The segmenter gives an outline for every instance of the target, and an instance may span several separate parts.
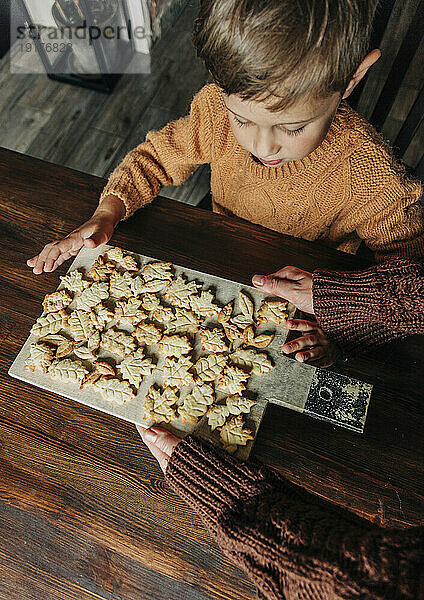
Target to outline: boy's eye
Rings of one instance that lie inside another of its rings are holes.
[[[288,135],[293,136],[300,134],[304,129],[305,127],[305,125],[295,130],[285,130]]]
[[[238,125],[239,126],[241,127],[249,125],[249,122],[245,122],[240,120],[234,115],[233,114],[234,119]]]

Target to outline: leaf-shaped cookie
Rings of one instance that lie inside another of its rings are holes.
[[[241,347],[234,351],[230,356],[231,361],[238,366],[254,375],[261,375],[271,371],[274,367],[267,354],[259,352],[251,348],[245,348]]]
[[[70,330],[72,335],[76,341],[84,341],[88,340],[90,336],[94,334],[96,330],[95,326],[89,312],[82,310],[77,309],[72,312],[69,318],[69,324]]]
[[[47,334],[46,336],[40,339],[39,338],[39,342],[45,343],[55,348],[54,353],[54,358],[62,358],[66,356],[72,352],[76,344],[75,342],[70,340],[66,337],[60,334]]]
[[[100,331],[96,330],[89,338],[87,342],[87,348],[93,351],[96,350],[100,347],[100,338],[101,340]]]
[[[91,350],[97,350],[100,346],[100,342],[101,338],[99,329],[98,331],[97,329],[89,338],[87,342],[87,347]]]
[[[268,300],[263,300],[257,314],[257,323],[273,322],[277,324],[285,323],[287,319],[288,315],[287,310],[288,303],[286,301],[278,299],[272,299]]]
[[[234,324],[230,322],[223,322],[222,325],[226,336],[228,340],[232,343],[242,336],[241,335],[239,328]]]
[[[166,335],[166,333],[158,343],[158,347],[159,351],[167,356],[172,356],[179,357],[190,352],[193,348],[191,342],[186,336],[182,335]]]
[[[241,315],[237,315],[230,320],[229,323],[231,323],[237,326],[242,331],[252,324],[252,319],[244,314],[239,314]]]
[[[130,274],[126,271],[123,273],[119,273],[116,271],[111,274],[110,279],[109,290],[111,295],[117,298],[130,298],[133,294],[131,286],[132,282],[132,278]]]
[[[230,319],[233,313],[234,301],[231,301],[221,309],[218,315],[218,322],[223,323],[227,323]]]
[[[236,415],[241,414],[239,413],[244,413],[248,414],[253,406],[255,405],[256,401],[243,396],[238,394],[234,395],[228,396],[226,400],[226,404],[231,414]]]
[[[183,308],[189,306],[191,296],[197,293],[199,286],[195,281],[186,282],[180,273],[176,279],[171,281],[168,286],[164,295],[164,297],[171,305]]]
[[[153,293],[145,293],[141,299],[142,304],[141,305],[143,309],[148,311],[152,311],[160,307],[161,306],[160,301],[160,299]]]
[[[208,424],[212,430],[213,430],[224,425],[226,420],[229,415],[229,409],[226,404],[222,405],[215,405],[210,408],[207,412]]]
[[[224,447],[228,452],[232,453],[237,450],[237,446],[246,445],[249,440],[254,440],[251,430],[244,427],[244,422],[241,414],[228,420],[222,427],[219,435]]]
[[[183,422],[197,423],[198,419],[206,413],[209,407],[214,401],[214,395],[213,388],[209,385],[205,384],[201,386],[195,386],[190,393],[184,400],[183,404],[178,409],[178,413]]]
[[[221,373],[228,361],[228,356],[221,354],[211,354],[207,356],[199,358],[197,362],[195,363],[194,368],[196,372],[197,379],[201,382],[205,382],[212,381]]]
[[[145,281],[147,282],[151,280],[169,280],[169,281],[173,278],[172,269],[172,262],[153,262],[143,266],[141,273]]]
[[[114,263],[106,261],[103,256],[99,256],[93,264],[90,270],[88,272],[86,276],[97,282],[107,282],[110,276],[116,269]]]
[[[225,333],[223,329],[216,327],[212,329],[200,329],[199,333],[202,347],[204,350],[217,353],[220,352],[224,352],[228,350],[228,347],[225,341]]]
[[[64,309],[72,303],[72,298],[66,290],[62,289],[62,290],[46,295],[43,301],[42,305],[45,312],[56,312],[59,310]]]
[[[82,292],[80,296],[77,297],[76,304],[77,309],[89,311],[103,300],[107,299],[109,296],[108,284],[105,282],[95,282],[88,288]]]
[[[271,343],[275,336],[275,334],[273,333],[263,333],[252,338],[247,341],[245,340],[246,345],[248,346],[252,346],[258,348],[266,348]]]
[[[159,306],[152,311],[151,318],[163,324],[167,324],[174,320],[175,316],[173,309],[171,307]]]
[[[43,373],[47,373],[50,365],[54,357],[55,353],[54,349],[50,346],[44,343],[37,342],[30,345],[30,356],[26,359],[24,369],[26,371],[35,372],[33,371],[39,370],[43,372]]]
[[[112,328],[103,333],[101,337],[101,347],[119,356],[124,357],[129,354],[131,354],[136,348],[136,344],[131,334]]]
[[[189,358],[182,356],[176,359],[167,356],[164,363],[163,370],[163,383],[165,387],[169,386],[180,390],[184,386],[194,383],[193,375],[188,370],[194,365]]]
[[[86,346],[79,346],[75,348],[74,349],[74,353],[77,357],[82,359],[85,360],[94,360],[96,357],[95,352]]]
[[[140,348],[123,359],[119,365],[117,365],[117,370],[121,373],[123,378],[129,381],[133,385],[138,388],[142,380],[144,375],[150,375],[155,367],[151,359],[146,356],[143,350]]]
[[[47,313],[46,315],[39,317],[35,323],[31,328],[30,333],[38,337],[43,337],[49,334],[56,334],[62,329],[66,328],[68,325],[69,314],[64,310],[60,310],[53,313]]]
[[[48,371],[51,376],[52,377],[66,383],[81,383],[88,371],[79,360],[73,360],[66,358],[64,359],[55,359],[51,364]]]
[[[175,315],[172,321],[167,324],[167,333],[170,334],[178,333],[181,334],[194,334],[198,330],[199,324],[199,319],[191,310],[175,307]]]
[[[143,294],[150,294],[162,291],[162,290],[168,286],[170,280],[151,280],[146,282],[140,275],[132,279],[131,288],[132,292],[135,296],[139,296]]]
[[[141,299],[136,298],[132,296],[127,300],[117,301],[115,307],[115,318],[118,325],[128,325],[132,326],[137,324],[143,320],[147,318],[148,315],[140,308],[141,304]]]
[[[91,282],[87,281],[83,279],[83,274],[78,270],[73,270],[64,276],[60,276],[61,281],[65,288],[72,292],[82,293],[82,291],[90,286]]]
[[[252,301],[247,294],[241,291],[239,293],[239,306],[242,314],[249,318],[253,321],[254,305]]]
[[[137,262],[134,257],[124,251],[119,247],[113,247],[105,253],[108,260],[115,262],[119,266],[126,271],[138,271],[138,266]]]
[[[103,303],[99,303],[99,304],[93,307],[91,311],[90,316],[96,328],[100,330],[104,329],[114,318],[114,313],[106,307]]]
[[[156,423],[166,422],[167,423],[177,418],[175,410],[178,397],[174,390],[169,387],[161,390],[152,385],[145,399],[144,412],[143,420],[150,420]]]
[[[214,295],[208,290],[202,290],[199,295],[195,294],[190,297],[190,306],[192,310],[197,316],[205,318],[211,317],[218,314],[222,308],[216,304]]]
[[[133,335],[139,343],[148,345],[152,345],[158,343],[161,338],[163,334],[162,330],[153,324],[143,321],[136,326]]]
[[[120,381],[115,378],[108,378],[102,377],[94,383],[95,387],[99,389],[102,395],[109,401],[118,404],[122,404],[135,398],[135,394],[127,381]]]
[[[216,389],[223,391],[230,394],[240,394],[246,389],[245,382],[249,377],[249,374],[234,365],[227,365],[223,372],[220,375],[216,383]]]

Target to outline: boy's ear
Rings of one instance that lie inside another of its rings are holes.
[[[361,80],[365,75],[371,66],[379,59],[381,55],[381,51],[378,49],[374,49],[365,57],[357,69],[355,73],[349,83],[342,97],[343,100],[348,97],[356,86]]]

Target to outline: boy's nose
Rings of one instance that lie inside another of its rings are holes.
[[[272,160],[273,157],[277,155],[280,150],[280,145],[277,143],[272,134],[263,133],[257,135],[254,144],[254,150],[256,155],[260,158]]]

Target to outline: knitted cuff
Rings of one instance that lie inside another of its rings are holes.
[[[423,293],[417,295],[417,286],[423,286],[422,266],[407,259],[395,259],[359,272],[335,272],[318,269],[313,273],[313,301],[315,314],[323,330],[348,354],[354,354],[377,347],[392,340],[423,330],[422,315]],[[416,315],[404,309],[411,298],[415,304]]]
[[[264,467],[245,464],[199,440],[191,436],[187,436],[177,445],[170,458],[166,472],[166,480],[170,487],[192,507],[203,519],[210,530],[214,532],[218,523],[219,516],[230,511],[243,500],[262,492],[268,485]]]

